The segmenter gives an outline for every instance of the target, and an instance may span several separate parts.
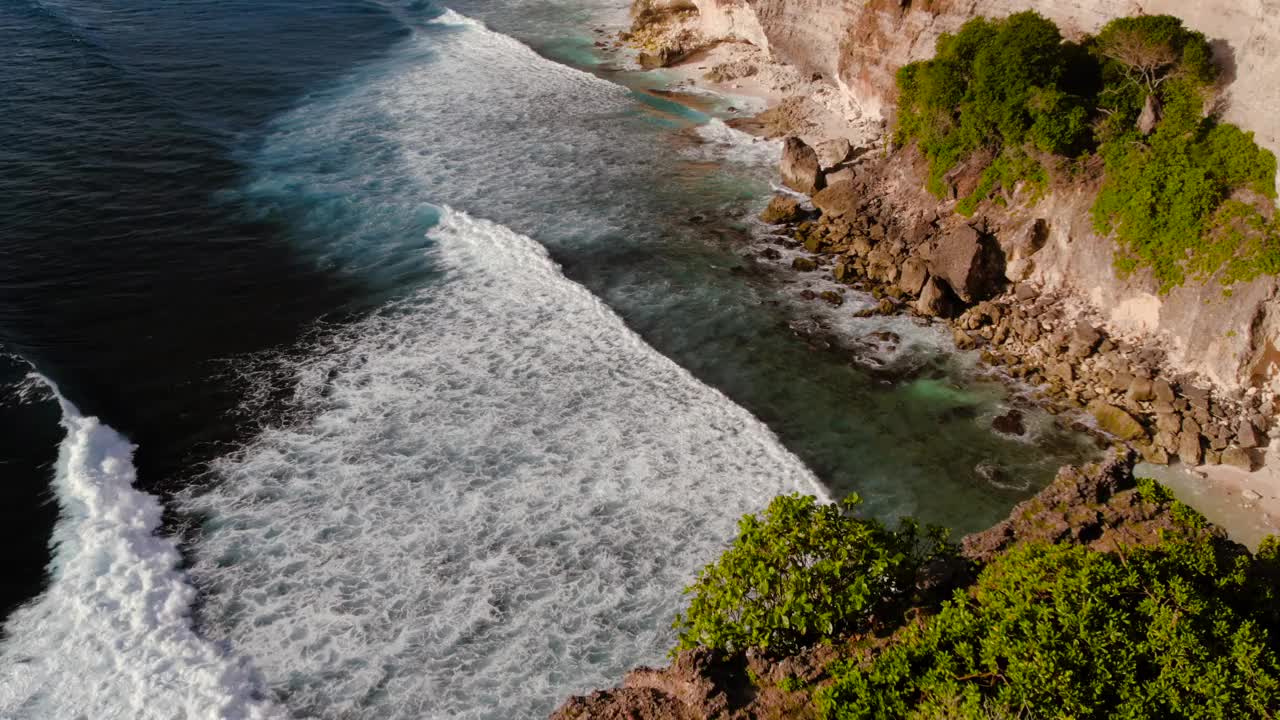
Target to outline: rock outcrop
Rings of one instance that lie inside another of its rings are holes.
[[[687,16],[704,44],[729,39],[751,43],[804,74],[824,78],[866,115],[891,120],[895,98],[894,73],[903,64],[932,56],[937,38],[978,15],[1001,16],[1032,8],[1056,22],[1070,38],[1096,31],[1109,20],[1121,15],[1170,13],[1209,36],[1228,84],[1224,88],[1225,119],[1255,133],[1261,146],[1280,151],[1280,66],[1280,0],[1246,0],[1242,2],[1179,0],[1069,0],[986,0],[982,2],[881,0],[853,3],[836,0],[693,0],[694,12],[681,0],[640,0],[644,3],[668,2]],[[1204,375],[1220,388],[1234,392],[1268,384],[1280,391],[1280,286],[1273,277],[1236,285],[1228,298],[1214,280],[1202,285],[1190,283],[1161,295],[1153,277],[1143,272],[1120,278],[1113,268],[1113,240],[1095,235],[1089,210],[1098,187],[1086,179],[1071,188],[1057,188],[1033,205],[1009,213],[1000,238],[1005,255],[1004,276],[1009,282],[1031,282],[1095,313],[1111,335],[1145,335],[1166,346],[1171,364],[1179,371]],[[944,274],[960,298],[972,297],[966,283]],[[840,169],[832,177],[849,178],[847,169]],[[974,179],[962,174],[956,185]]]
[[[807,195],[813,195],[824,187],[823,172],[816,151],[798,137],[788,137],[784,142],[780,167],[783,184],[792,189]]]
[[[778,657],[752,651],[727,656],[704,648],[683,651],[665,668],[642,667],[627,673],[620,687],[569,699],[552,716],[552,720],[732,720],[814,717],[811,692],[828,678],[827,668],[832,661],[852,653],[870,653],[882,639],[863,637],[859,642],[822,644],[793,656]],[[1047,488],[1014,508],[1006,520],[984,531],[963,538],[959,558],[939,561],[922,569],[915,582],[922,602],[930,608],[976,577],[976,571],[1016,545],[1035,542],[1083,545],[1102,553],[1159,543],[1166,532],[1182,530],[1167,498],[1142,491],[1133,474],[1133,454],[1120,451],[1093,465],[1063,468]],[[1207,526],[1194,530],[1208,534],[1224,551],[1243,552],[1216,527]]]

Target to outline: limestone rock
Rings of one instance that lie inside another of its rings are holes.
[[[1175,395],[1171,386],[1165,379],[1158,379],[1153,382],[1152,387],[1156,400],[1160,402],[1172,404],[1175,399]]]
[[[838,165],[847,160],[853,148],[847,138],[840,137],[820,142],[815,149],[821,166],[825,170]]]
[[[949,317],[954,311],[954,299],[950,289],[945,282],[935,277],[930,277],[923,287],[915,306],[917,311],[922,315],[932,317]]]
[[[1238,447],[1229,447],[1221,452],[1221,464],[1235,467],[1250,473],[1255,469],[1255,465],[1252,454],[1246,449]]]
[[[839,182],[834,182],[815,194],[812,199],[813,204],[822,212],[825,217],[851,217],[855,215],[862,200],[862,189],[855,180],[843,180]]]
[[[776,195],[761,214],[760,219],[764,222],[770,224],[781,224],[794,222],[800,219],[803,214],[800,201],[796,198],[783,195]]]
[[[1079,322],[1073,330],[1069,343],[1069,351],[1072,356],[1079,357],[1085,357],[1093,353],[1102,341],[1102,335],[1094,326],[1085,322]]]
[[[1106,403],[1099,402],[1092,405],[1090,409],[1102,429],[1111,434],[1124,440],[1134,440],[1145,437],[1146,433],[1141,424],[1131,415],[1123,409]]]
[[[787,138],[784,143],[780,171],[784,185],[804,194],[813,195],[824,187],[823,176],[816,152],[800,138],[792,136]]]
[[[1200,435],[1197,433],[1189,433],[1185,432],[1178,435],[1179,439],[1177,453],[1182,462],[1189,466],[1199,465],[1203,459],[1203,452]]]
[[[929,247],[926,258],[931,273],[944,279],[960,299],[966,303],[974,303],[992,296],[1004,284],[1004,261],[1003,254],[995,243],[968,225],[962,225],[942,237],[934,240]]]
[[[1129,386],[1126,392],[1126,397],[1131,403],[1149,401],[1155,398],[1152,380],[1135,377]]]
[[[918,257],[909,257],[902,265],[900,269],[900,276],[898,282],[900,288],[911,295],[919,295],[928,278],[927,266],[924,260]]]
[[[1240,421],[1236,434],[1236,443],[1239,447],[1247,449],[1259,447],[1263,444],[1262,439],[1260,435],[1251,422],[1246,419]]]

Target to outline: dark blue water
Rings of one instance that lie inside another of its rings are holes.
[[[312,321],[323,315],[356,311],[370,303],[370,288],[353,272],[327,268],[293,252],[288,221],[219,198],[239,183],[247,156],[269,119],[357,64],[379,56],[408,32],[395,14],[413,10],[372,2],[95,0],[91,2],[4,0],[0,10],[0,180],[0,345],[36,366],[88,413],[101,415],[140,444],[140,481],[155,489],[236,435],[238,395],[213,361],[289,343]],[[0,485],[0,503],[10,519],[0,530],[11,552],[0,580],[0,615],[38,589],[48,557],[45,547],[54,511],[45,494],[57,438],[56,411],[47,405],[4,406],[5,482]],[[30,369],[16,364],[5,379]]]

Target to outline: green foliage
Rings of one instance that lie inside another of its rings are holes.
[[[1028,183],[1040,194],[1050,183],[1045,165],[1032,159],[1035,152],[1075,157],[1097,151],[1103,158],[1107,176],[1093,208],[1095,230],[1117,238],[1116,268],[1123,273],[1150,267],[1163,293],[1191,278],[1201,282],[1217,274],[1225,285],[1280,271],[1280,227],[1260,202],[1234,202],[1243,190],[1275,199],[1276,158],[1256,145],[1251,134],[1204,116],[1218,73],[1207,38],[1168,14],[1115,19],[1080,45],[1064,42],[1055,24],[1030,11],[999,20],[975,19],[939,39],[934,59],[906,65],[898,71],[899,113],[895,134],[897,145],[915,141],[929,161],[928,189],[941,198],[948,193],[947,173],[975,156],[995,158],[984,168],[974,191],[957,202],[957,212],[972,216],[985,200],[1006,204],[1019,184]],[[1145,137],[1136,130],[1139,116],[1149,99],[1159,114],[1155,132]]]
[[[939,39],[935,59],[909,64],[898,71],[897,82],[900,93],[897,141],[901,144],[915,139],[930,161],[930,187],[941,195],[941,178],[955,165],[982,147],[999,154],[1001,150],[1030,144],[1045,152],[1068,153],[1084,145],[1089,135],[1087,99],[1075,93],[1070,75],[1082,56],[1070,44],[1064,44],[1056,25],[1034,12],[1022,12],[996,22],[980,18],[969,21],[955,34],[945,34]]]
[[[1016,548],[988,566],[970,591],[958,591],[937,616],[905,628],[872,660],[844,660],[834,668],[835,682],[817,692],[816,702],[822,717],[843,719],[1036,717],[1089,718],[1274,718],[1280,706],[1280,659],[1275,648],[1280,628],[1275,609],[1280,543],[1268,541],[1254,558],[1232,551],[1206,533],[1189,532],[1168,538],[1156,548],[1133,549],[1124,554],[1099,553],[1079,546],[1030,545]]]
[[[1102,234],[1114,232],[1118,243],[1117,268],[1124,272],[1150,266],[1163,292],[1183,283],[1188,275],[1201,281],[1226,266],[1228,282],[1280,268],[1280,256],[1274,234],[1264,227],[1260,216],[1250,216],[1243,203],[1226,205],[1232,193],[1245,188],[1266,197],[1274,197],[1275,155],[1255,145],[1252,134],[1208,119],[1197,121],[1189,132],[1167,119],[1146,141],[1131,132],[1103,145],[1102,152],[1106,165],[1106,179],[1093,208],[1095,229]]]
[[[958,203],[956,211],[967,217],[973,215],[979,204],[998,190],[1004,193],[997,198],[997,202],[1003,204],[1007,202],[1006,197],[1014,191],[1020,183],[1027,183],[1034,188],[1038,195],[1048,184],[1048,175],[1042,165],[1032,157],[1016,149],[1007,149],[984,170],[974,191]]]
[[[752,646],[787,652],[863,627],[875,612],[913,590],[916,570],[927,558],[946,549],[942,533],[934,529],[924,533],[915,522],[905,522],[899,530],[891,530],[874,521],[855,518],[848,514],[859,502],[856,494],[841,505],[819,504],[814,497],[795,494],[776,498],[760,516],[747,515],[739,522],[739,533],[730,548],[714,563],[706,567],[685,593],[692,596],[687,613],[677,616],[674,626],[679,632],[678,650],[702,645],[737,652]]]

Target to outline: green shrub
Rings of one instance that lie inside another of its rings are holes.
[[[1225,206],[1232,194],[1244,188],[1273,199],[1276,164],[1275,155],[1255,145],[1252,134],[1205,118],[1187,132],[1167,120],[1145,141],[1130,132],[1103,145],[1102,153],[1106,166],[1106,178],[1093,208],[1095,229],[1102,234],[1114,232],[1118,246],[1116,265],[1124,273],[1144,266],[1152,269],[1162,292],[1182,284],[1188,275],[1202,281],[1225,267],[1228,271],[1223,280],[1228,283],[1280,268],[1280,256],[1275,239],[1243,203]]]
[[[1076,47],[1063,42],[1056,25],[1034,12],[1022,12],[994,22],[979,17],[966,23],[957,33],[941,36],[934,59],[910,64],[898,70],[897,80],[900,96],[896,139],[900,145],[915,139],[930,161],[930,187],[935,193],[942,195],[941,178],[955,165],[982,147],[999,155],[1004,148],[1019,148],[1028,143],[1046,152],[1070,153],[1088,142],[1089,99],[1078,95],[1077,68],[1085,57]]]
[[[973,192],[958,201],[957,212],[972,216],[985,200],[1006,204],[1017,185],[1030,182],[1038,195],[1050,182],[1045,166],[1031,159],[1036,152],[1072,157],[1098,152],[1105,163],[1105,180],[1093,207],[1094,229],[1117,239],[1116,267],[1122,274],[1150,267],[1162,293],[1192,278],[1202,281],[1217,275],[1225,285],[1280,271],[1280,226],[1262,202],[1237,200],[1244,191],[1275,199],[1276,158],[1255,144],[1252,134],[1204,115],[1218,75],[1207,38],[1168,14],[1115,19],[1079,45],[1064,42],[1055,24],[1030,11],[999,20],[975,19],[938,40],[935,58],[903,66],[896,77],[900,96],[895,143],[916,142],[929,161],[928,189],[940,198],[947,195],[946,174],[981,151],[992,157]],[[1159,114],[1154,132],[1144,137],[1136,124],[1147,103]]]
[[[1169,537],[1157,547],[1110,554],[1075,546],[1030,545],[1016,548],[989,565],[969,592],[959,591],[934,618],[906,627],[873,660],[842,660],[833,669],[835,682],[816,693],[820,716],[839,719],[1040,717],[1076,718],[1274,718],[1280,710],[1280,660],[1276,648],[1280,632],[1275,606],[1280,544],[1269,540],[1254,558],[1231,551],[1206,533],[1190,532]]]
[[[947,549],[940,530],[921,531],[918,525],[909,521],[893,531],[874,521],[856,518],[847,513],[860,502],[855,494],[841,505],[819,504],[815,498],[796,494],[776,498],[760,516],[748,515],[739,522],[739,532],[731,547],[715,562],[704,569],[685,593],[692,596],[688,611],[676,618],[680,649],[702,646],[737,652],[753,646],[785,653],[862,627],[876,611],[913,592],[916,570],[926,559]]]

